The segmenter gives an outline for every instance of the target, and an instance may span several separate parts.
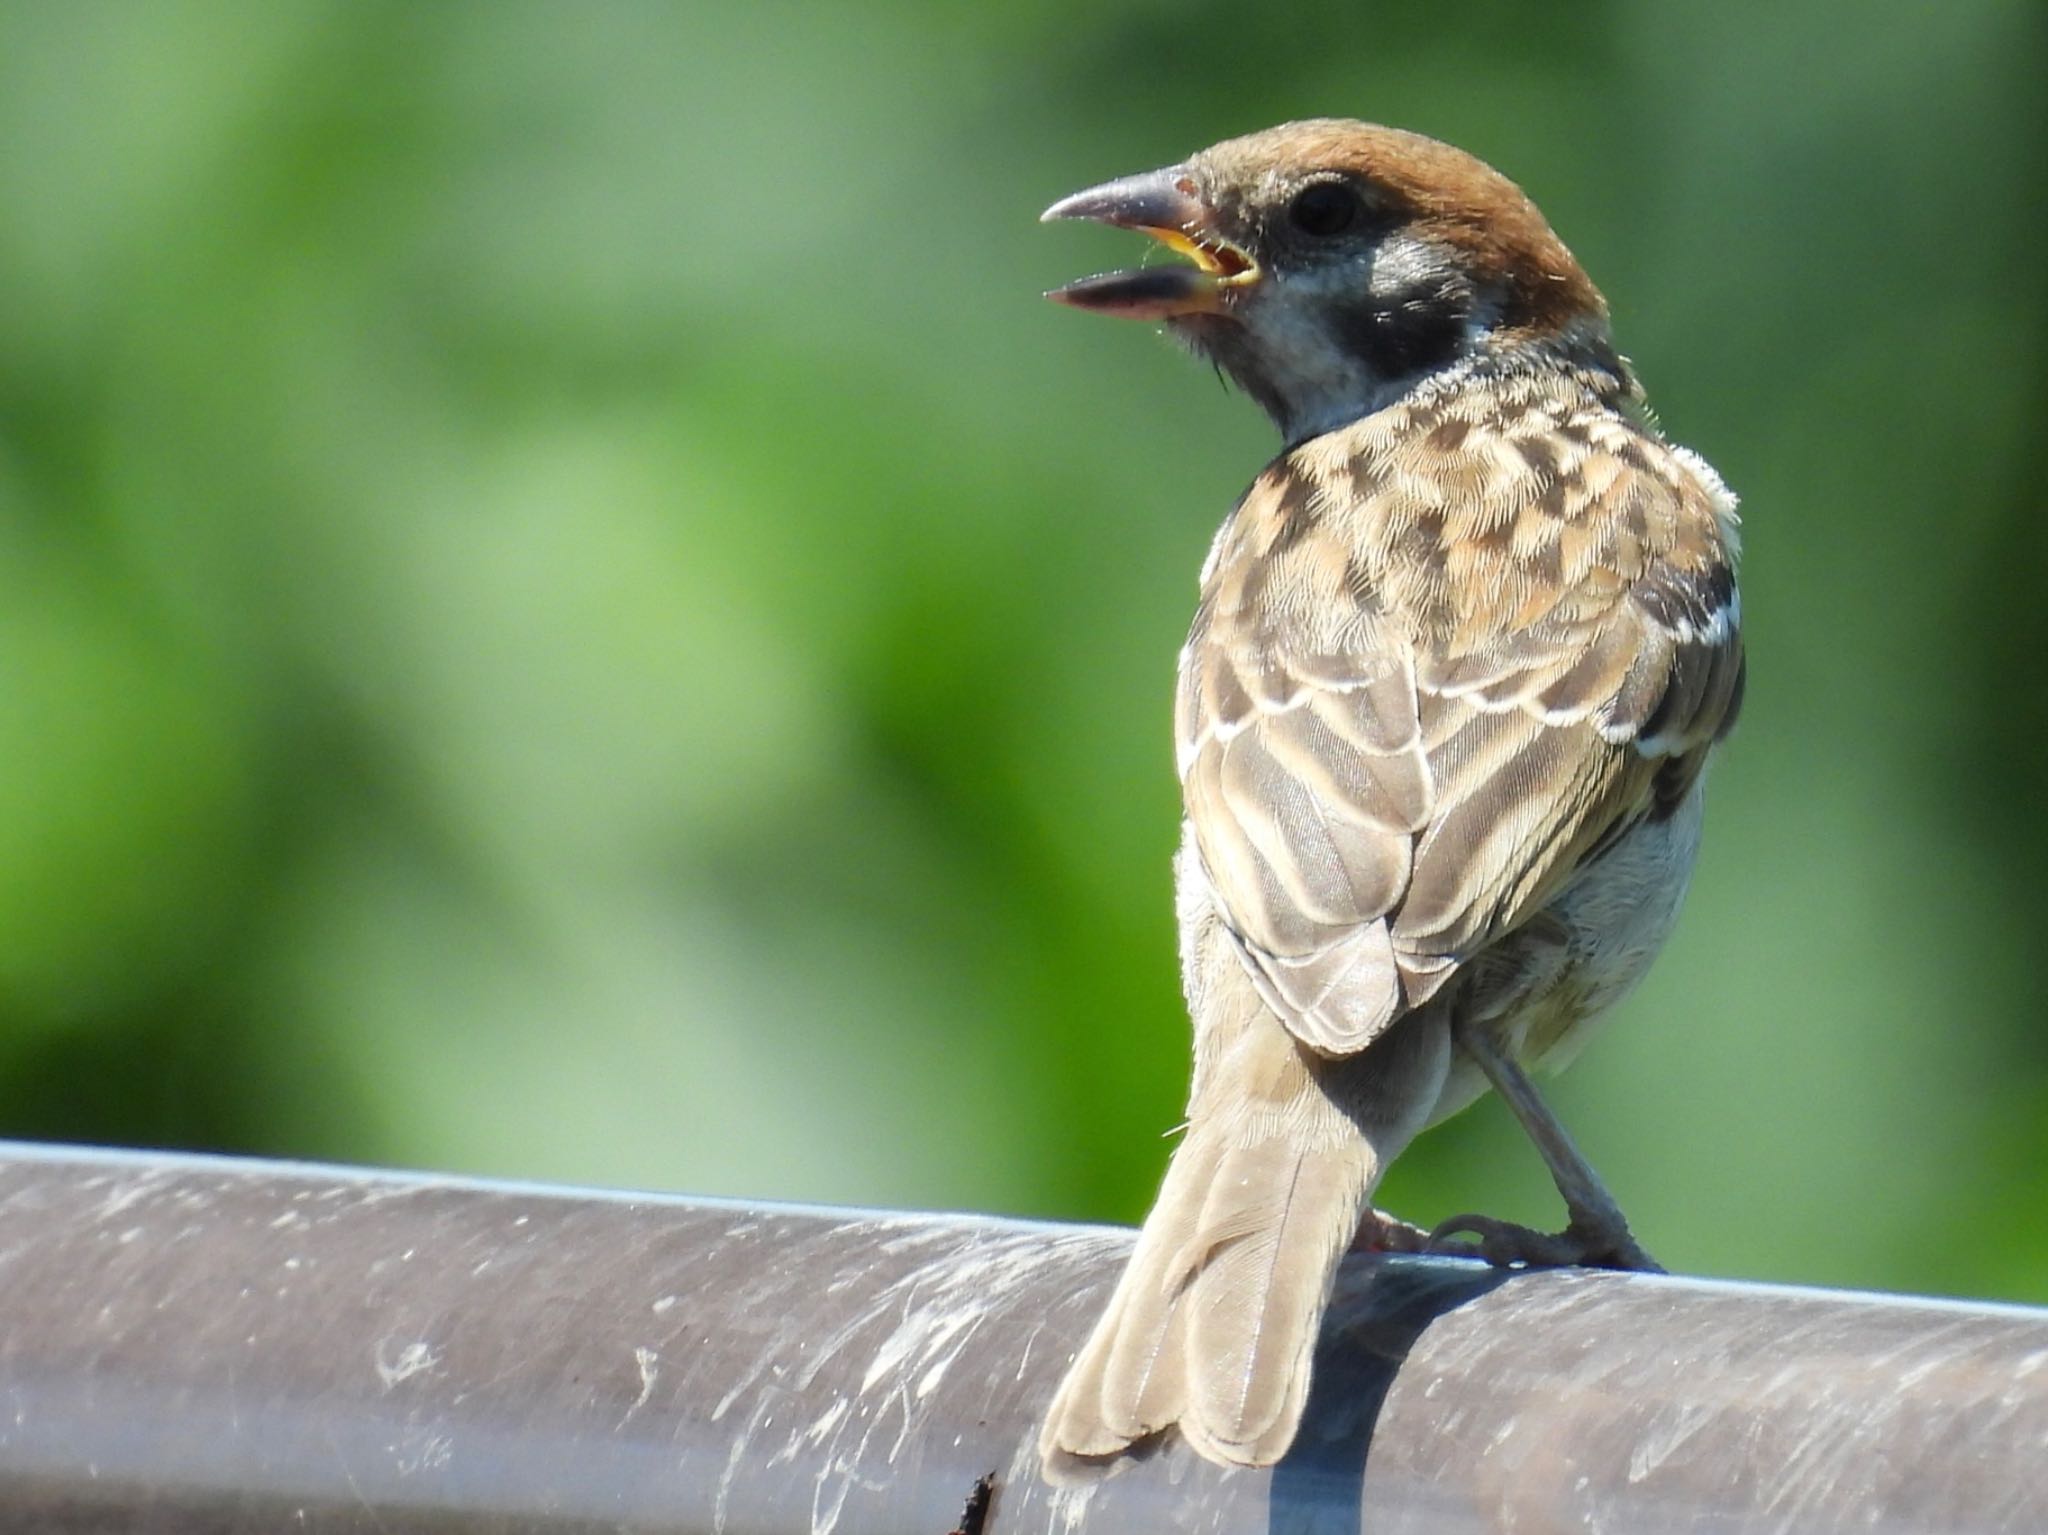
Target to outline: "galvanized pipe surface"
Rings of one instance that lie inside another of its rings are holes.
[[[1301,1444],[1273,1473],[1223,1473],[1172,1447],[1090,1488],[1048,1488],[1034,1469],[1035,1419],[1127,1252],[1128,1233],[957,1217],[849,1212],[597,1194],[289,1165],[0,1145],[0,1529],[12,1531],[659,1531],[737,1535],[948,1535],[983,1474],[997,1474],[983,1534],[1184,1531],[1464,1535],[1468,1532],[2048,1532],[2048,1312],[1648,1277],[1561,1273],[1503,1276],[1455,1260],[1355,1260],[1345,1270]]]

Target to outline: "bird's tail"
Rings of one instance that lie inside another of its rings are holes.
[[[1161,1190],[1109,1305],[1063,1381],[1041,1435],[1041,1450],[1049,1473],[1061,1479],[1175,1424],[1197,1452],[1214,1461],[1255,1467],[1283,1457],[1298,1429],[1308,1388],[1311,1356],[1337,1264],[1351,1242],[1384,1166],[1379,1149],[1326,1098],[1304,1070],[1294,1113],[1248,1113],[1235,1104],[1195,1121],[1173,1157]]]

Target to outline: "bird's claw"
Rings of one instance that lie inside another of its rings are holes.
[[[1350,1251],[1362,1253],[1393,1253],[1416,1254],[1427,1252],[1434,1234],[1430,1231],[1373,1207],[1368,1210],[1361,1222],[1351,1245]]]
[[[1422,1250],[1434,1254],[1480,1258],[1496,1267],[1588,1267],[1655,1273],[1665,1271],[1636,1241],[1624,1222],[1604,1223],[1574,1219],[1563,1232],[1549,1233],[1483,1215],[1467,1214],[1449,1218],[1430,1232]],[[1475,1237],[1477,1242],[1458,1239]]]

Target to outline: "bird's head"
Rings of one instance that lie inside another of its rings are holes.
[[[1426,379],[1478,357],[1559,362],[1611,373],[1618,388],[1627,386],[1626,367],[1612,349],[1604,300],[1532,202],[1508,179],[1458,148],[1412,133],[1348,120],[1297,122],[1215,145],[1180,164],[1107,183],[1054,203],[1043,219],[1083,219],[1144,231],[1187,258],[1190,264],[1111,273],[1076,281],[1048,295],[1076,308],[1160,322],[1212,360],[1265,408],[1291,443],[1319,434],[1382,407]]]

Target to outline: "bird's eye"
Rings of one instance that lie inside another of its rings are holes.
[[[1326,238],[1343,233],[1355,224],[1361,211],[1359,200],[1351,188],[1339,182],[1324,181],[1312,184],[1297,194],[1288,206],[1288,219],[1295,228],[1313,237]]]

